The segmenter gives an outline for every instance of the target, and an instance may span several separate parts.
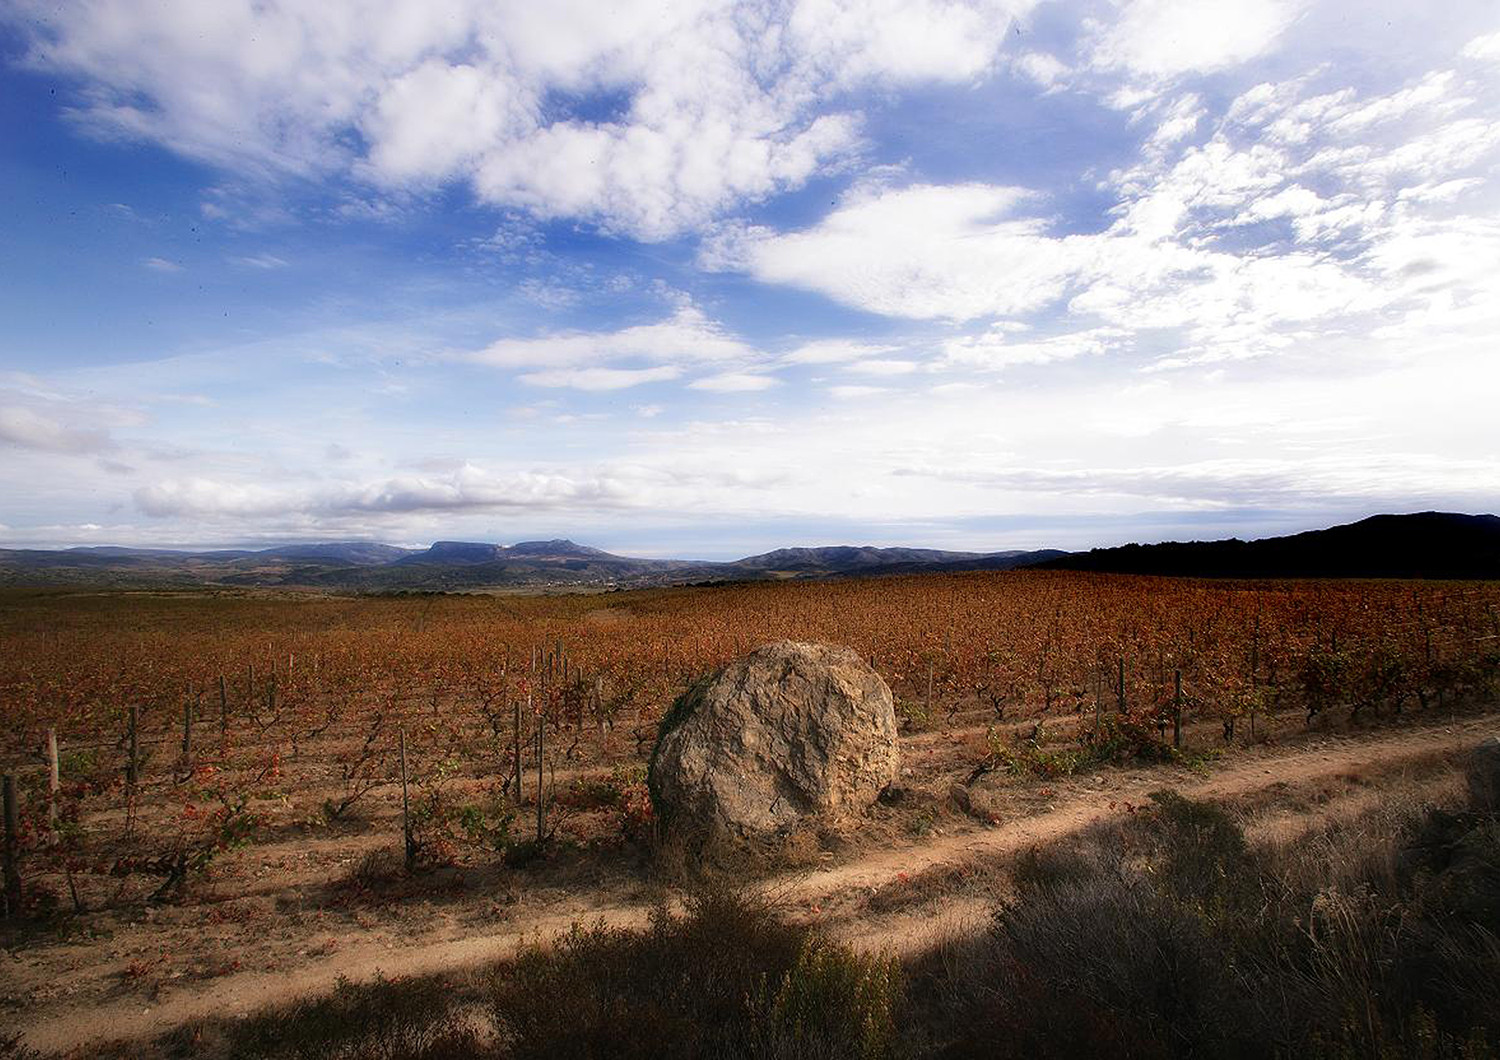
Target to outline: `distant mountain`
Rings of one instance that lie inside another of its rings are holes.
[[[531,562],[583,560],[619,561],[625,559],[598,549],[579,545],[565,538],[545,541],[527,541],[508,546],[495,544],[451,541],[438,541],[425,551],[410,552],[395,561],[404,565],[435,564],[468,565],[520,559]]]
[[[540,558],[585,559],[597,558],[618,560],[623,558],[593,547],[583,546],[566,539],[554,539],[545,541],[524,541],[511,546],[506,550],[511,556],[527,556]]]
[[[616,555],[562,538],[509,544],[439,540],[426,549],[407,549],[371,542],[325,542],[250,549],[189,551],[98,546],[60,550],[0,550],[0,584],[141,587],[239,586],[367,591],[598,588],[743,581],[831,578],[1010,569],[1022,567],[1178,575],[1258,577],[1309,576],[1500,578],[1500,517],[1430,513],[1376,516],[1353,524],[1280,538],[1135,545],[1070,554],[1058,550],[978,552],[856,545],[784,548],[730,562],[646,559]]]
[[[443,564],[463,565],[493,562],[504,550],[504,546],[492,544],[451,541],[438,541],[425,551],[414,551],[394,561],[402,565]]]
[[[730,565],[747,570],[803,571],[826,570],[849,571],[913,563],[933,563],[975,558],[981,554],[912,548],[882,548],[866,546],[786,547],[739,560]]]
[[[1354,523],[1292,535],[1249,541],[1171,542],[1148,545],[1134,544],[1065,555],[1036,565],[1043,568],[1160,575],[1250,577],[1372,577],[1484,579],[1500,578],[1500,516],[1431,512],[1374,516]]]
[[[816,548],[783,548],[723,565],[746,573],[763,572],[798,577],[906,573],[969,570],[1006,570],[1066,555],[1058,550],[1021,551],[1017,550],[993,553],[964,552],[914,548],[881,548],[866,546],[833,546]]]
[[[564,539],[528,541],[509,546],[484,543],[445,541],[435,542],[429,549],[408,554],[384,566],[356,571],[332,570],[315,577],[314,584],[369,589],[393,589],[412,588],[454,590],[496,587],[596,586],[661,584],[690,579],[681,572],[698,571],[703,565],[687,561],[639,559],[619,556]]]
[[[563,539],[501,544],[439,540],[426,549],[405,549],[369,542],[314,543],[255,550],[184,551],[97,546],[64,550],[0,550],[0,584],[58,584],[163,587],[197,585],[301,587],[369,591],[634,586],[778,579],[801,579],[961,570],[1002,570],[1064,554],[1056,551],[987,553],[859,546],[787,548],[731,562],[644,559],[621,556]]]
[[[399,561],[411,554],[412,550],[372,542],[340,542],[336,543],[293,545],[278,547],[250,554],[262,557],[306,561],[319,561],[355,565],[375,565]]]

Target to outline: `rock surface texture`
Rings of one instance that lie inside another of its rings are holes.
[[[707,838],[772,838],[816,817],[833,819],[869,806],[899,775],[899,754],[893,697],[884,680],[851,649],[818,644],[779,642],[759,648],[683,694],[664,720],[650,767],[649,782],[658,817],[670,831]]]

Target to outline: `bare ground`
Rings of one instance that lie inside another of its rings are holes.
[[[500,960],[526,941],[546,938],[577,923],[635,924],[671,893],[637,865],[580,854],[536,871],[491,869],[434,875],[417,891],[399,891],[362,904],[328,900],[330,886],[369,851],[390,846],[390,832],[353,829],[328,837],[289,832],[241,853],[199,902],[178,906],[136,906],[126,915],[88,918],[73,935],[31,938],[0,954],[0,1009],[33,1047],[50,1052],[82,1051],[91,1041],[152,1036],[193,1021],[240,1013],[332,987],[337,979],[428,973]],[[1242,814],[1255,838],[1287,838],[1334,815],[1354,813],[1395,788],[1438,800],[1453,794],[1456,755],[1500,728],[1500,712],[1348,735],[1305,733],[1283,745],[1256,744],[1198,771],[1177,767],[1113,769],[1051,782],[986,777],[955,800],[947,792],[973,760],[973,733],[928,733],[903,741],[915,788],[907,805],[878,808],[854,831],[824,837],[790,867],[756,883],[792,916],[812,921],[860,948],[909,953],[984,919],[1006,888],[1006,862],[1022,851],[1135,809],[1160,787],[1226,803]]]

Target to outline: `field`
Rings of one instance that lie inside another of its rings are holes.
[[[852,828],[798,836],[740,875],[863,949],[909,949],[929,943],[936,917],[982,916],[1007,884],[1005,861],[1035,844],[1143,805],[1163,785],[1239,807],[1263,834],[1294,833],[1397,788],[1435,799],[1454,786],[1453,757],[1491,730],[1500,668],[1500,584],[1382,581],[1233,582],[1028,572],[704,587],[553,596],[419,595],[380,597],[7,591],[0,599],[0,761],[18,779],[26,927],[10,927],[0,1012],[45,1048],[78,1047],[92,1036],[148,1033],[330,986],[336,977],[457,967],[582,920],[639,923],[692,872],[655,843],[643,774],[661,714],[688,684],[757,644],[782,639],[845,643],[863,654],[894,689],[902,728],[903,788]],[[58,743],[59,787],[49,789],[49,730]]]

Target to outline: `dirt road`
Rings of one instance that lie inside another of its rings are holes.
[[[935,932],[985,914],[986,900],[957,894],[938,917],[930,906],[886,916],[871,916],[865,900],[893,883],[948,867],[998,859],[1076,831],[1144,802],[1152,790],[1169,786],[1195,798],[1236,799],[1283,785],[1295,787],[1363,771],[1376,777],[1471,746],[1500,729],[1500,715],[1492,714],[1439,725],[1370,736],[1326,736],[1288,748],[1260,747],[1236,754],[1204,775],[1177,768],[1109,770],[1062,785],[1049,807],[987,827],[942,835],[846,861],[771,879],[760,885],[797,915],[816,919],[841,937],[863,948],[908,951],[929,942]],[[462,930],[450,920],[409,938],[353,942],[325,956],[309,956],[296,968],[274,972],[237,972],[197,985],[183,985],[155,1006],[136,998],[70,1006],[62,999],[29,1018],[24,1012],[17,1026],[32,1047],[45,1051],[68,1051],[100,1039],[136,1038],[160,1033],[190,1021],[252,1011],[282,1001],[331,988],[340,976],[359,981],[377,975],[414,975],[479,964],[505,957],[526,941],[549,937],[577,923],[639,924],[650,912],[646,903],[615,901],[583,893],[480,933]]]

